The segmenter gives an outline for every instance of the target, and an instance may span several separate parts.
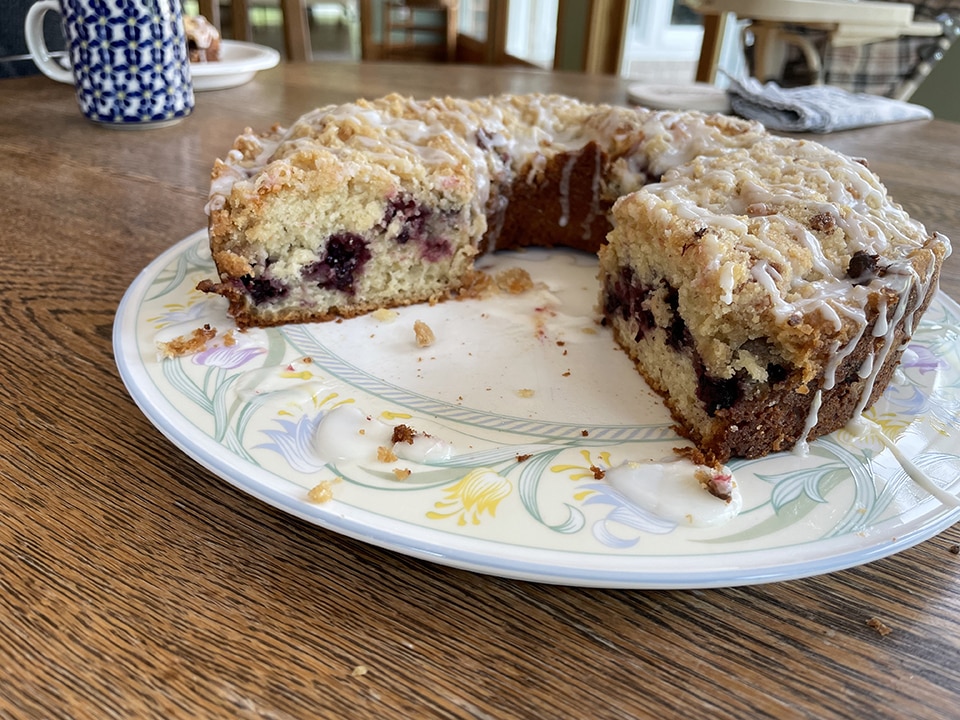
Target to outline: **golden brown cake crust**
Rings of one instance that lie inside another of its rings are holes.
[[[489,250],[530,246],[565,246],[600,253],[601,309],[616,338],[669,407],[680,432],[716,461],[784,450],[840,427],[877,399],[889,381],[917,321],[932,297],[949,241],[910,219],[866,166],[810,141],[771,137],[759,124],[724,116],[588,105],[562,96],[535,95],[418,100],[394,95],[317,109],[287,128],[276,126],[261,135],[247,129],[212,170],[208,209],[211,252],[219,275],[197,287],[229,299],[229,311],[241,328],[348,318],[383,308],[482,293],[491,282],[473,270],[474,256]]]

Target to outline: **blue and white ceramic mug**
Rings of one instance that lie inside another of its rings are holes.
[[[175,123],[190,114],[194,106],[194,97],[180,4],[181,0],[41,0],[29,8],[25,23],[27,45],[39,69],[53,80],[74,84],[79,105],[83,114],[92,121],[113,127],[128,128],[156,127]],[[70,70],[59,64],[47,48],[43,36],[43,17],[49,10],[60,14],[69,57]]]

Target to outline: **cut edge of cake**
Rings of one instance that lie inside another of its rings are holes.
[[[722,116],[586,105],[562,96],[507,96],[469,100],[442,98],[420,101],[395,96],[314,110],[289,127],[258,134],[247,129],[213,170],[209,206],[211,251],[219,275],[197,287],[228,298],[231,314],[241,328],[352,317],[382,308],[442,300],[478,283],[474,257],[492,249],[557,244],[600,253],[600,314],[649,385],[662,396],[682,434],[715,462],[785,450],[842,427],[875,401],[890,380],[917,321],[935,293],[940,265],[950,250],[949,240],[909,218],[866,165],[810,141],[773,138],[759,124]]]

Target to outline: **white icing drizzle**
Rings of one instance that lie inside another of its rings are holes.
[[[886,335],[889,330],[886,314],[886,296],[882,295],[879,299],[879,305],[878,310],[879,314],[876,320],[872,333],[874,337],[880,337]]]
[[[809,443],[807,439],[810,432],[816,425],[818,421],[819,410],[822,404],[822,390],[818,390],[813,399],[806,419],[804,428],[799,439],[796,443],[793,450],[794,454],[801,456],[806,456],[809,452]]]
[[[928,290],[929,278],[924,282],[911,270],[907,273],[898,273],[891,267],[887,275],[903,279],[902,286],[897,288],[899,295],[892,317],[888,320],[887,315],[886,296],[881,293],[877,317],[871,335],[882,340],[879,349],[870,351],[858,370],[858,376],[865,380],[853,417],[861,417],[873,392],[877,378],[892,352],[896,328],[907,313],[907,306],[910,300],[912,286],[917,285],[918,298],[924,297]],[[835,385],[835,373],[837,368],[859,343],[867,326],[865,300],[860,313],[856,313],[848,306],[843,306],[845,312],[857,322],[858,331],[853,333],[841,351],[835,344],[825,367],[825,377],[822,390],[831,390]],[[817,422],[820,405],[820,390],[810,408],[803,433],[793,451],[804,456],[808,450],[806,438]],[[912,315],[916,313],[920,304],[919,298],[908,318],[912,327]]]
[[[865,435],[869,431],[870,437],[876,437],[888,449],[910,478],[920,487],[948,507],[960,507],[960,498],[947,492],[938,486],[927,473],[915,465],[883,431],[881,427],[876,423],[863,416],[858,416],[846,429],[854,435]]]
[[[815,398],[810,407],[803,432],[795,448],[796,454],[807,455],[809,448],[807,438],[811,430],[817,425],[822,399],[822,391],[828,391],[835,387],[836,381],[836,371],[845,358],[855,350],[862,337],[867,325],[865,314],[850,313],[849,309],[840,305],[840,309],[857,324],[857,329],[842,347],[840,341],[833,341],[827,362],[824,367],[824,378],[822,389],[818,390]],[[873,365],[873,353],[869,353],[868,358],[871,369]],[[868,363],[866,359],[861,368]],[[840,329],[839,321],[836,327]]]
[[[877,377],[885,364],[889,355],[894,348],[893,344],[896,328],[906,313],[911,294],[911,288],[917,284],[917,301],[911,313],[916,313],[920,304],[920,299],[924,297],[928,289],[928,285],[933,279],[929,277],[923,282],[910,267],[910,274],[900,275],[904,280],[896,307],[891,320],[883,329],[882,333],[874,329],[874,337],[883,337],[883,341],[879,350],[874,355],[870,373],[867,377],[858,403],[854,413],[854,417],[860,416],[866,407],[874,388]]]
[[[881,372],[903,344],[893,342],[899,330],[908,341],[924,298],[929,296],[937,264],[935,255],[949,255],[950,242],[938,233],[930,234],[887,197],[886,189],[864,165],[811,142],[766,137],[750,148],[704,158],[670,168],[659,183],[651,184],[636,196],[656,222],[670,228],[677,220],[690,221],[697,230],[698,274],[693,285],[711,287],[711,303],[731,306],[746,282],[752,285],[747,307],[731,308],[734,313],[768,313],[777,327],[794,327],[802,323],[821,335],[820,343],[826,348],[823,384],[813,397],[796,452],[807,452],[806,436],[817,426],[822,394],[836,387],[838,367],[859,347],[868,328],[875,341],[858,370],[864,383],[854,412],[859,416],[866,407]],[[859,254],[876,262],[872,277],[852,278],[847,275],[851,259]]]
[[[377,164],[395,174],[398,186],[425,174],[424,184],[442,195],[455,192],[463,178],[471,187],[469,194],[461,193],[451,203],[462,203],[467,196],[470,208],[464,217],[472,218],[480,235],[487,231],[486,223],[503,205],[490,202],[494,186],[512,184],[518,176],[535,185],[552,157],[565,153],[571,154],[561,168],[559,226],[566,226],[570,218],[570,183],[575,159],[586,146],[594,142],[609,157],[618,158],[602,173],[599,153],[591,186],[591,204],[582,235],[589,238],[593,221],[602,211],[601,197],[610,200],[636,190],[671,167],[697,157],[747,145],[763,133],[761,125],[728,117],[721,123],[702,113],[654,112],[646,109],[588,105],[564,96],[531,94],[470,100],[450,98],[421,101],[394,95],[378,100],[327,106],[307,113],[288,128],[280,128],[261,136],[248,129],[238,138],[234,148],[214,168],[206,210],[209,215],[224,208],[232,194],[241,193],[234,202],[256,199],[257,191],[291,177],[291,158],[301,152],[318,149],[341,158],[347,164]]]
[[[339,462],[351,460],[371,461],[377,457],[377,447],[391,447],[393,427],[371,417],[355,406],[351,405],[342,405],[325,414],[315,431],[314,446],[319,456],[328,462]]]
[[[721,266],[719,276],[719,281],[722,292],[720,301],[729,306],[733,301],[733,292],[735,285],[734,268],[734,264],[730,262],[726,262]]]
[[[559,192],[559,200],[561,208],[561,213],[557,223],[561,227],[566,227],[569,221],[570,209],[570,188],[572,173],[578,159],[577,155],[572,155],[565,161],[561,174],[561,178]]]
[[[325,461],[337,463],[356,462],[367,466],[377,461],[379,448],[389,448],[398,459],[420,464],[450,459],[454,454],[454,445],[448,441],[420,432],[414,432],[411,442],[393,442],[394,427],[369,415],[354,405],[341,405],[326,413],[317,426],[314,437],[314,448]]]
[[[699,466],[684,458],[678,458],[661,462],[651,461],[642,462],[628,461],[605,471],[605,480],[632,503],[646,511],[659,517],[689,527],[710,527],[725,523],[736,517],[742,507],[742,498],[736,482],[728,468],[724,467],[719,472],[705,466]],[[704,485],[705,478],[719,474],[723,476],[725,488],[729,491],[729,499],[722,499],[712,494]]]
[[[332,387],[317,375],[315,365],[309,360],[305,358],[292,361],[286,365],[268,366],[240,373],[232,388],[239,398],[248,402],[259,396],[271,395],[275,398],[285,397],[303,399],[319,397],[333,392]]]
[[[592,235],[592,226],[597,217],[601,216],[600,195],[602,187],[602,172],[601,155],[597,151],[594,155],[594,164],[593,173],[591,179],[591,204],[589,212],[582,225],[583,231],[581,238],[588,240]]]

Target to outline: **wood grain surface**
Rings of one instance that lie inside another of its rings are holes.
[[[0,718],[409,718],[698,717],[721,718],[948,718],[960,713],[960,557],[950,551],[960,540],[958,527],[896,556],[826,576],[745,588],[652,592],[555,587],[471,574],[384,551],[301,522],[236,490],[182,454],[145,419],[122,387],[111,350],[112,322],[122,294],[144,266],[173,243],[202,227],[210,167],[243,128],[287,123],[314,106],[397,90],[423,97],[439,94],[470,96],[495,92],[564,92],[589,101],[626,102],[626,85],[617,79],[498,69],[320,64],[282,65],[240,88],[198,94],[195,114],[173,128],[126,132],[103,129],[82,120],[71,88],[39,77],[0,81],[0,470]],[[903,205],[930,228],[960,239],[960,125],[925,121],[818,137],[832,147],[866,158]],[[948,259],[941,287],[960,299],[960,258]],[[886,636],[866,624],[876,617],[891,630]]]

